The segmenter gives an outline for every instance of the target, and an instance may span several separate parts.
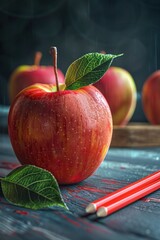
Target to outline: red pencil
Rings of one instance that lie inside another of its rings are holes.
[[[97,214],[98,217],[104,217],[109,215],[118,210],[119,210],[124,207],[130,204],[147,195],[159,189],[160,189],[160,180],[158,180],[156,181],[151,183],[146,186],[140,190],[139,191],[135,191],[133,194],[125,196],[118,201],[113,202],[115,203],[109,204],[109,203],[98,209]]]
[[[121,199],[121,197],[124,197],[124,195],[133,190],[136,190],[138,188],[143,188],[148,184],[157,180],[158,178],[160,181],[160,171],[157,171],[145,177],[122,188],[117,190],[114,192],[110,194],[96,200],[89,204],[86,208],[86,212],[89,213],[93,213],[95,212],[101,207],[105,204],[111,201],[115,201],[117,198],[117,201]]]

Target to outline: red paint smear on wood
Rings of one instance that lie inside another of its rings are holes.
[[[9,202],[5,202],[2,197],[1,199],[0,197],[0,202],[5,205],[11,205]]]
[[[90,187],[86,186],[78,186],[78,190],[79,189],[83,191],[85,190],[86,191],[96,193],[105,193],[106,195],[106,190],[96,188],[92,187],[88,186]]]
[[[108,190],[105,190],[89,186],[85,185],[86,186],[77,186],[77,187],[73,189],[67,188],[67,190],[70,194],[77,193],[84,191],[98,193],[105,193],[106,195],[107,191]]]
[[[75,227],[80,227],[81,224],[77,222],[72,219],[61,213],[58,213],[58,215],[60,215],[66,220],[68,221],[66,222],[72,223],[70,224],[77,226]]]
[[[75,193],[77,193],[81,191],[81,189],[74,188],[74,189],[67,188],[68,193],[72,193],[70,194]]]
[[[119,168],[123,170],[127,168],[122,166]]]
[[[77,189],[72,190],[74,189],[67,189],[69,194],[73,197],[82,201],[88,202],[88,199],[82,196],[78,195],[79,192],[81,192],[80,188],[77,192]],[[68,198],[68,194],[64,195],[63,195],[65,199],[66,196],[66,200],[64,201],[68,201],[67,196]]]
[[[87,206],[89,202],[88,203],[88,199],[83,199],[85,200],[81,199],[83,200],[80,199],[82,198],[78,196],[75,197],[79,199],[82,201],[80,201],[80,206],[84,208],[86,208],[86,204]]]
[[[153,202],[160,203],[160,199],[154,198],[142,198],[141,200],[144,202]]]
[[[15,213],[22,215],[28,215],[28,212],[26,211],[19,210],[15,210]]]
[[[82,222],[83,225],[85,222],[86,228],[88,225],[89,229],[88,227],[89,231],[87,232],[93,232],[93,229],[99,231],[100,232],[104,232],[104,233],[108,232],[108,230],[101,227],[102,226],[96,225],[94,224],[89,221],[88,220],[89,219],[86,219],[87,221],[84,222],[84,218],[82,219],[83,218],[78,218],[78,221]]]
[[[77,194],[71,194],[71,197],[73,197],[80,200],[84,202],[84,201],[87,202],[88,204],[88,199],[80,196]],[[65,200],[65,202],[69,202],[70,204],[71,200],[69,197],[68,199],[68,195],[64,195],[63,193],[63,196]],[[84,205],[81,201],[81,206],[86,206],[86,203]]]
[[[33,218],[38,219],[39,219],[39,216],[35,215],[31,215]]]
[[[4,161],[0,163],[0,168],[11,169],[13,169],[22,165],[18,164],[19,163],[13,163]]]
[[[108,184],[115,184],[118,185],[116,184],[120,185],[122,182],[112,179],[103,179],[100,181]]]
[[[75,198],[80,199],[82,201],[88,202],[88,199],[83,197],[76,194],[72,196],[77,197]]]

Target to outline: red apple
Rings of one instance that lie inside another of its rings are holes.
[[[39,66],[39,64],[41,57],[41,53],[37,51],[35,59],[35,64],[30,66],[29,65],[25,65],[17,67],[13,72],[9,80],[9,98],[11,103],[12,103],[16,95],[23,89],[33,84],[38,83],[51,84],[55,84],[55,77],[54,73],[53,66]],[[59,83],[64,83],[64,76],[61,70],[59,69],[57,69]]]
[[[98,88],[102,93],[106,99],[110,107],[113,119],[113,124],[116,125],[125,125],[128,123],[132,116],[135,110],[137,97],[136,88],[134,81],[132,77],[129,72],[122,68],[118,67],[110,67],[100,80],[93,85]]]
[[[63,90],[63,85],[60,86],[60,91],[56,91],[56,86],[47,84],[37,84],[29,87],[20,92],[16,97],[10,109],[8,121],[9,133],[10,139],[14,150],[17,157],[22,164],[32,164],[48,170],[53,173],[57,180],[61,184],[70,184],[79,182],[90,176],[98,167],[104,159],[110,145],[112,133],[112,116],[108,105],[103,95],[93,86],[88,86],[75,90]]]
[[[160,70],[157,71],[150,75],[144,83],[142,90],[142,103],[144,112],[149,122],[156,125],[156,124],[160,124]]]

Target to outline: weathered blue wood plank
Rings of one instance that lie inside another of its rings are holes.
[[[85,208],[89,202],[116,190],[150,173],[160,169],[160,148],[134,149],[115,149],[110,149],[110,150],[105,160],[97,171],[88,179],[78,184],[67,186],[61,186],[62,195],[70,210],[66,211],[60,208],[56,208],[34,211],[14,206],[5,201],[1,193],[0,198],[0,239],[8,240],[12,238],[13,240],[26,239],[60,239],[64,240],[71,239],[117,239],[137,240],[144,239],[159,239],[160,233],[160,190],[105,218],[98,219],[95,214],[89,215],[85,215]],[[5,176],[13,169],[19,165],[19,164],[12,150],[7,136],[0,136],[0,175]]]

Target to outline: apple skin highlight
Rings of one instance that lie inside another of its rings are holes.
[[[89,177],[99,166],[106,156],[111,141],[112,133],[112,118],[109,106],[106,100],[99,90],[92,86],[83,87],[77,90],[68,90],[53,92],[55,85],[46,85],[40,84],[36,84],[21,91],[16,97],[12,105],[11,106],[8,118],[8,129],[11,142],[16,155],[19,160],[22,164],[31,164],[49,170],[55,177],[59,184],[70,184],[77,183]]]

